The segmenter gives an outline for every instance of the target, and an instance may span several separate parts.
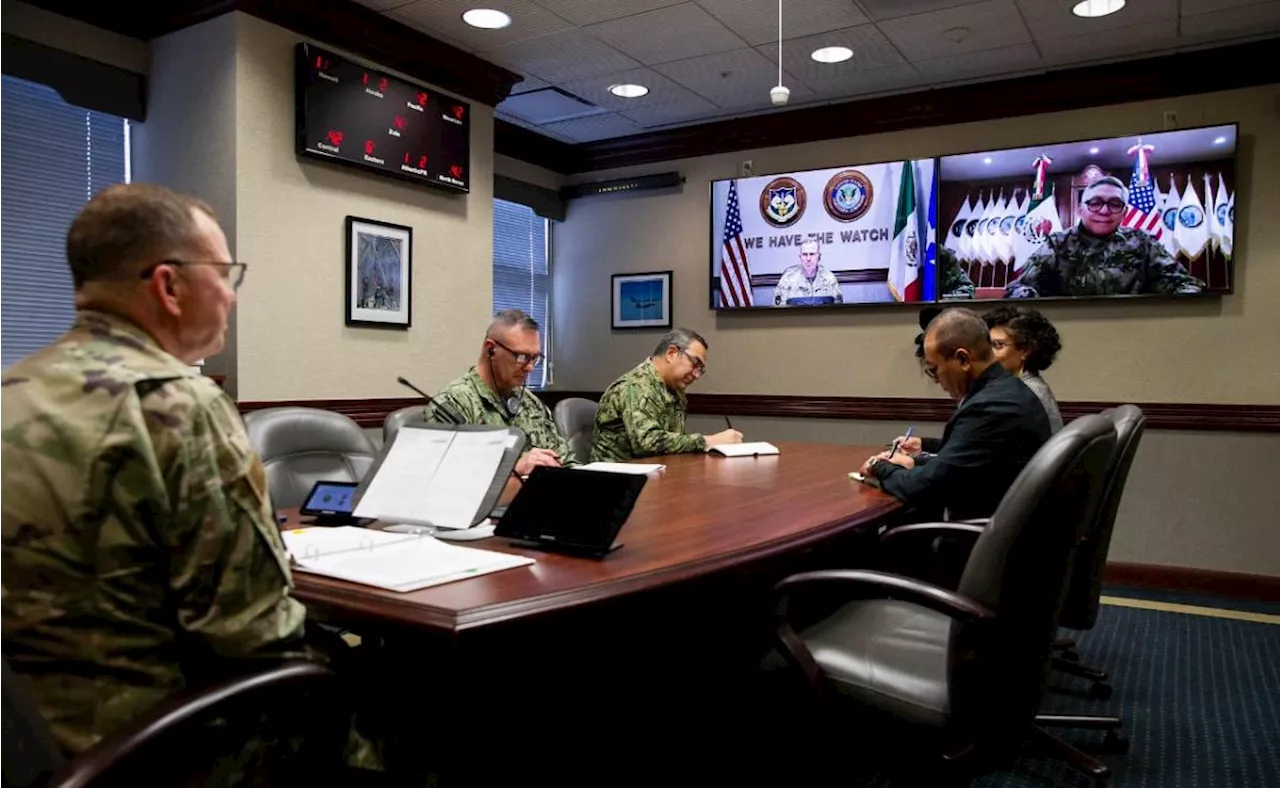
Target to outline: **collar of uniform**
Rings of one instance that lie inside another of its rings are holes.
[[[476,368],[472,367],[469,371],[467,377],[468,382],[475,390],[482,400],[506,418],[507,412],[505,403],[500,399],[499,395],[479,374]]]
[[[652,358],[648,358],[642,365],[647,368],[645,373],[653,382],[659,391],[665,392],[668,397],[675,401],[679,401],[681,392],[674,390],[667,385],[658,372]]]
[[[162,348],[153,337],[136,324],[122,317],[101,311],[85,309],[77,311],[73,330],[83,330],[95,337],[136,350],[164,362],[168,365],[187,374],[194,375],[191,367]]]

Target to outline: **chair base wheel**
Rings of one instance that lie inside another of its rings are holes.
[[[1090,698],[1101,700],[1107,700],[1111,698],[1114,690],[1112,686],[1102,682],[1095,682],[1089,689],[1088,694]]]

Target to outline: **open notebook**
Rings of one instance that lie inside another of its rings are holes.
[[[727,457],[735,457],[769,455],[775,455],[780,454],[780,450],[772,444],[767,442],[747,442],[738,444],[727,444],[710,447],[705,451],[709,453],[717,453]]]
[[[297,570],[318,574],[399,592],[406,592],[489,573],[534,564],[534,560],[527,557],[447,544],[427,535],[396,533],[346,526],[336,527],[304,528],[282,531],[282,537]]]

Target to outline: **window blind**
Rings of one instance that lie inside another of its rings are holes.
[[[116,116],[68,105],[55,90],[44,85],[5,75],[0,89],[0,146],[3,150],[3,166],[0,170],[0,260],[0,366],[5,367],[46,345],[63,333],[74,320],[73,286],[65,255],[66,232],[75,216],[91,196],[103,188],[126,180],[126,121]]]
[[[530,208],[522,204],[494,199],[493,311],[514,308],[523,310],[539,323],[543,357],[528,378],[530,389],[542,388],[550,383],[548,356],[550,352],[548,239],[549,221],[540,217]]]

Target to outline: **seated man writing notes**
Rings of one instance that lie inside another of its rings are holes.
[[[447,385],[426,408],[424,414],[427,421],[452,422],[461,419],[464,423],[518,428],[526,434],[530,448],[519,459],[515,471],[525,477],[537,466],[559,467],[578,463],[565,439],[556,428],[551,412],[542,401],[527,388],[526,379],[542,357],[538,324],[526,313],[516,308],[498,312],[487,329],[478,363],[467,373]]]
[[[602,395],[596,415],[591,460],[619,462],[642,457],[702,451],[711,446],[742,442],[742,434],[730,428],[709,436],[685,431],[687,407],[686,388],[706,373],[707,344],[704,338],[689,329],[677,328],[663,336],[651,356],[611,384]]]
[[[976,313],[964,308],[947,308],[929,323],[924,340],[925,372],[959,403],[940,440],[900,439],[895,442],[895,448],[869,458],[861,470],[864,476],[877,479],[882,489],[916,508],[921,519],[941,519],[945,514],[956,520],[991,516],[1019,472],[1051,434],[1048,417],[1036,394],[997,363],[986,323]]]

